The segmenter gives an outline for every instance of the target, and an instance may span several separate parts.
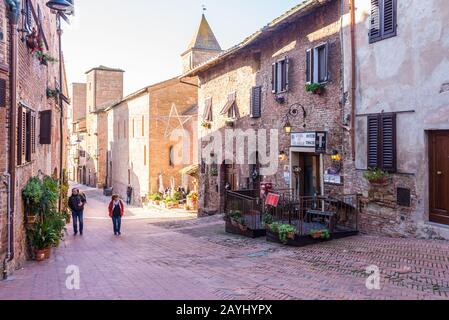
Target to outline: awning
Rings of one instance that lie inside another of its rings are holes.
[[[199,171],[199,166],[197,163],[196,165],[192,165],[184,168],[181,170],[180,169],[180,173],[184,175],[188,175],[194,177],[198,177]]]

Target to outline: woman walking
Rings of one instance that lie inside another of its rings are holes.
[[[109,215],[112,219],[113,225],[114,235],[121,235],[121,220],[124,214],[124,205],[122,201],[123,200],[120,200],[118,195],[113,195],[111,201],[109,205]]]

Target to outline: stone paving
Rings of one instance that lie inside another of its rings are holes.
[[[291,248],[267,242],[263,239],[249,239],[225,233],[222,217],[216,216],[198,220],[190,217],[170,217],[163,220],[159,213],[156,218],[128,216],[123,224],[123,237],[115,237],[112,232],[112,224],[105,216],[105,199],[94,195],[96,191],[87,191],[89,206],[86,213],[85,233],[83,237],[68,235],[63,245],[54,252],[50,260],[40,263],[30,262],[6,281],[0,282],[0,299],[180,299],[197,300],[270,299],[382,299],[449,299],[449,242],[407,239],[396,239],[360,236],[315,245],[303,248]],[[378,266],[381,273],[381,290],[368,290],[366,286],[366,268],[372,265]],[[80,271],[80,290],[70,290],[66,288],[66,268],[70,265],[76,265]]]

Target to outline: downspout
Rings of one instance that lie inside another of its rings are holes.
[[[14,219],[15,197],[15,185],[16,177],[15,173],[16,165],[16,154],[17,138],[16,134],[17,118],[17,69],[18,33],[17,26],[20,16],[20,9],[21,5],[20,0],[6,0],[9,11],[11,49],[10,76],[10,97],[11,103],[9,113],[10,118],[9,129],[9,151],[8,168],[9,172],[6,175],[8,179],[8,202],[7,206],[8,224],[8,252],[3,263],[3,279],[7,279],[7,264],[13,260],[15,255],[14,248]]]
[[[356,160],[355,131],[356,104],[355,98],[356,90],[356,59],[355,55],[356,51],[355,32],[355,0],[350,0],[350,13],[351,45],[351,134],[352,158],[354,162]]]

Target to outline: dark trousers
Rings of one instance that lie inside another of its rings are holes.
[[[79,211],[72,211],[73,228],[74,232],[74,233],[78,233],[78,222],[79,224],[79,229],[80,233],[83,233],[83,210]]]
[[[127,205],[130,205],[131,203],[131,196],[129,195],[127,195],[127,197],[126,201]]]
[[[113,224],[114,234],[120,233],[121,227],[121,216],[113,216],[112,219]]]

